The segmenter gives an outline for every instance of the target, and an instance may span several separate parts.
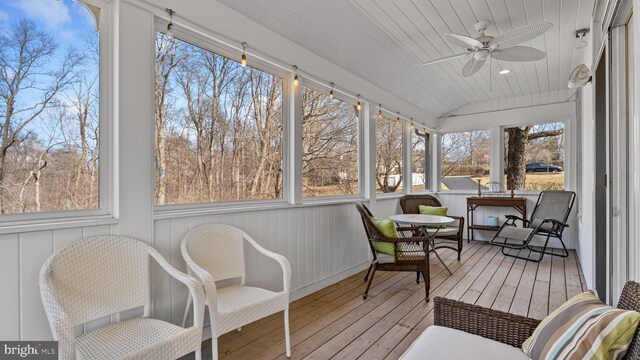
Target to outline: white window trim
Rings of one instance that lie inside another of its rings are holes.
[[[99,153],[99,207],[95,209],[66,210],[4,214],[0,215],[0,233],[27,231],[35,228],[34,223],[41,224],[47,228],[63,228],[97,224],[117,222],[117,205],[118,187],[117,162],[118,152],[115,136],[118,127],[117,110],[117,59],[114,40],[117,36],[115,32],[116,15],[111,1],[101,0],[79,0],[79,2],[100,8],[100,17],[97,30],[100,38],[99,91],[99,130],[100,134]]]
[[[285,207],[292,197],[290,173],[291,166],[289,161],[292,151],[290,147],[291,115],[291,104],[292,74],[258,59],[251,59],[249,66],[255,69],[280,78],[282,82],[282,106],[283,120],[282,143],[283,147],[282,152],[282,198],[274,199],[240,200],[217,202],[206,202],[160,205],[153,205],[154,218],[160,219],[173,217],[192,216],[200,214],[207,214],[228,213],[242,211]],[[197,32],[186,29],[174,24],[174,38],[240,63],[240,54],[232,49],[221,45],[208,37]],[[156,17],[155,24],[155,32],[165,32],[168,21],[162,18]],[[155,175],[155,149],[151,156],[150,162],[154,168]],[[155,187],[155,182],[152,178],[151,185]]]
[[[365,191],[363,183],[364,164],[362,152],[363,148],[362,136],[364,136],[363,115],[363,109],[358,111],[357,118],[357,153],[358,185],[358,194],[331,195],[321,196],[305,196],[302,187],[300,191],[302,203],[317,203],[325,201],[337,201],[343,199],[350,199],[365,200],[363,195]],[[320,85],[299,75],[299,80],[300,94],[302,94],[302,87],[325,94],[331,88]],[[339,92],[334,91],[334,98],[351,106],[356,106],[357,102],[350,98],[343,97]],[[304,112],[303,108],[297,109],[302,115]],[[299,177],[303,177],[300,169]],[[305,146],[301,144],[300,151]],[[303,105],[301,101],[299,105]],[[300,121],[303,119],[301,115]],[[300,186],[303,186],[301,181]],[[302,141],[301,135],[300,140]],[[300,128],[302,129],[302,124]]]

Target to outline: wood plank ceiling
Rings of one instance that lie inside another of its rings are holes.
[[[594,0],[303,0],[218,0],[264,26],[305,47],[319,55],[424,109],[435,117],[441,117],[467,104],[526,96],[537,97],[535,103],[552,103],[566,101],[571,94],[567,88],[567,80],[572,69],[583,61],[587,48],[576,48],[575,30],[589,27]],[[493,62],[492,81],[492,95],[489,90],[489,65],[470,78],[464,78],[461,73],[466,57],[425,67],[415,67],[417,63],[459,53],[461,49],[445,40],[443,35],[451,32],[474,37],[478,35],[473,25],[481,19],[490,23],[486,33],[494,37],[516,27],[548,21],[555,25],[547,33],[523,45],[536,47],[548,53],[546,58],[536,62],[525,63]],[[348,84],[339,84],[339,79],[326,79],[355,92]],[[511,69],[508,75],[498,75],[498,70]]]

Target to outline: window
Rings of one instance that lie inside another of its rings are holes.
[[[473,131],[450,133],[443,134],[441,138],[441,188],[451,190],[477,190],[477,180],[483,185],[489,184],[490,180],[489,176],[490,168],[490,130],[478,130]]]
[[[95,209],[100,208],[100,110],[100,38],[94,18],[99,18],[100,9],[69,0],[48,2],[47,11],[27,1],[0,2],[0,129],[0,212],[6,214]]]
[[[414,191],[428,190],[430,188],[431,176],[430,178],[431,168],[430,134],[427,130],[416,128],[412,128],[411,136],[412,140],[411,158],[412,174],[412,185]]]
[[[282,79],[263,71],[248,66],[243,68],[240,63],[189,43],[157,33],[156,38],[156,118],[155,205],[270,199],[282,198],[283,178],[282,174],[283,128]]]
[[[402,191],[402,187],[403,175],[402,171],[403,159],[402,148],[403,143],[402,124],[397,124],[395,120],[385,117],[376,121],[376,180],[377,184],[376,189],[376,193],[390,193]]]
[[[335,98],[331,99],[321,92],[303,86],[302,90],[303,104],[302,144],[303,152],[302,159],[303,195],[309,197],[319,196],[352,195],[359,194],[358,177],[358,111],[354,105],[342,101]]]
[[[522,190],[564,190],[564,123],[552,123],[547,124],[505,128],[504,132],[505,140],[505,183],[507,189]]]

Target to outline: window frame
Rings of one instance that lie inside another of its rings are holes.
[[[4,214],[0,214],[0,233],[21,231],[22,227],[29,229],[37,225],[49,225],[59,223],[82,223],[84,227],[92,224],[115,223],[117,219],[117,211],[116,207],[118,194],[117,187],[117,161],[118,153],[115,141],[115,132],[118,126],[117,110],[115,109],[117,96],[115,65],[116,60],[114,49],[114,12],[112,2],[107,0],[77,0],[78,4],[84,6],[93,19],[97,21],[96,27],[99,37],[99,57],[100,61],[98,69],[99,93],[99,160],[98,164],[99,178],[99,188],[98,209],[61,210]],[[101,9],[97,20],[94,13],[86,5]]]
[[[569,182],[571,178],[572,172],[571,174],[572,165],[568,156],[570,155],[569,146],[570,142],[570,121],[566,119],[560,120],[531,122],[508,125],[501,125],[499,128],[501,139],[500,154],[500,163],[504,165],[500,167],[499,175],[500,173],[499,180],[500,184],[506,189],[504,168],[507,164],[503,164],[506,153],[504,141],[504,133],[507,128],[526,126],[536,126],[550,124],[562,123],[564,126],[565,143],[563,153],[564,160],[563,167],[563,190],[571,189]],[[514,193],[526,195],[535,195],[545,190],[514,190]],[[540,163],[538,160],[534,163]],[[495,169],[491,169],[492,172]]]
[[[299,189],[302,203],[319,203],[337,201],[346,201],[351,200],[356,201],[364,199],[365,190],[363,181],[364,167],[363,141],[364,131],[363,120],[364,110],[364,106],[358,111],[357,118],[357,142],[358,194],[352,195],[307,196],[304,196],[304,188]],[[306,88],[326,94],[330,91],[330,87],[323,86],[316,82],[299,75],[299,86],[301,97],[305,87]],[[353,106],[357,105],[357,101],[342,94],[334,89],[334,99],[337,99],[349,105]],[[300,112],[300,114],[304,114],[304,110],[302,102],[300,102],[302,107],[296,110]],[[300,138],[302,151],[303,146],[301,133]],[[298,175],[302,179],[302,171]],[[301,152],[300,157],[304,154]],[[302,122],[302,117],[299,118]],[[302,130],[302,123],[300,125]]]
[[[494,129],[490,127],[482,127],[468,130],[463,130],[442,132],[438,132],[437,137],[433,137],[438,141],[435,145],[437,147],[437,151],[435,155],[437,158],[437,171],[434,171],[434,174],[437,174],[437,178],[433,180],[437,182],[437,192],[449,193],[453,194],[457,193],[464,194],[477,194],[477,190],[458,190],[442,189],[442,181],[441,183],[442,175],[442,140],[445,135],[455,133],[459,133],[481,131],[489,131],[489,152],[490,182],[491,180],[491,175],[494,171],[493,167],[494,161]]]
[[[152,203],[154,217],[163,217],[171,214],[195,212],[219,212],[250,207],[257,208],[263,207],[268,208],[272,206],[279,207],[288,204],[290,195],[290,183],[289,174],[290,170],[289,159],[291,155],[291,148],[288,136],[291,124],[290,107],[290,91],[291,73],[259,59],[252,58],[247,66],[280,78],[282,82],[282,147],[282,197],[278,199],[240,200],[217,202],[205,202],[178,204],[156,205],[153,198]],[[173,32],[173,37],[179,40],[240,63],[241,54],[232,47],[213,40],[206,35],[186,29],[174,23]],[[165,33],[168,22],[166,18],[155,17],[153,42],[157,32]],[[152,176],[150,180],[150,185],[155,191],[155,182],[153,178],[155,174],[155,139],[152,143],[153,148],[150,161],[153,167]],[[156,68],[154,63],[152,69]]]

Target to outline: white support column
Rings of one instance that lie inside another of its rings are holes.
[[[431,182],[430,191],[436,192],[440,190],[441,166],[440,160],[441,154],[441,138],[442,134],[435,131],[431,133],[430,145],[431,147]]]
[[[364,181],[364,189],[363,196],[370,201],[370,207],[373,211],[376,199],[376,123],[375,119],[371,119],[370,112],[370,103],[364,103],[362,113],[363,135],[364,135],[362,148],[364,163],[364,173],[362,177]]]
[[[289,187],[289,202],[292,204],[300,204],[302,201],[302,105],[301,85],[294,85],[294,74],[292,73],[289,79],[289,91],[290,97],[288,122],[288,157],[289,165],[288,169]]]
[[[402,121],[403,133],[403,165],[402,170],[403,178],[403,182],[402,186],[406,194],[410,194],[413,192],[413,188],[411,158],[411,123],[407,121]]]
[[[506,184],[504,184],[504,157],[503,153],[504,145],[504,136],[502,128],[498,126],[490,128],[491,134],[490,170],[490,182],[496,182],[502,185],[506,188]]]
[[[149,242],[153,242],[154,164],[154,76],[154,22],[153,15],[127,2],[122,2],[120,14],[119,60],[120,78],[127,80],[127,86],[120,87],[119,99],[120,103],[119,126],[119,178],[120,194],[119,205],[120,213],[119,232]]]

